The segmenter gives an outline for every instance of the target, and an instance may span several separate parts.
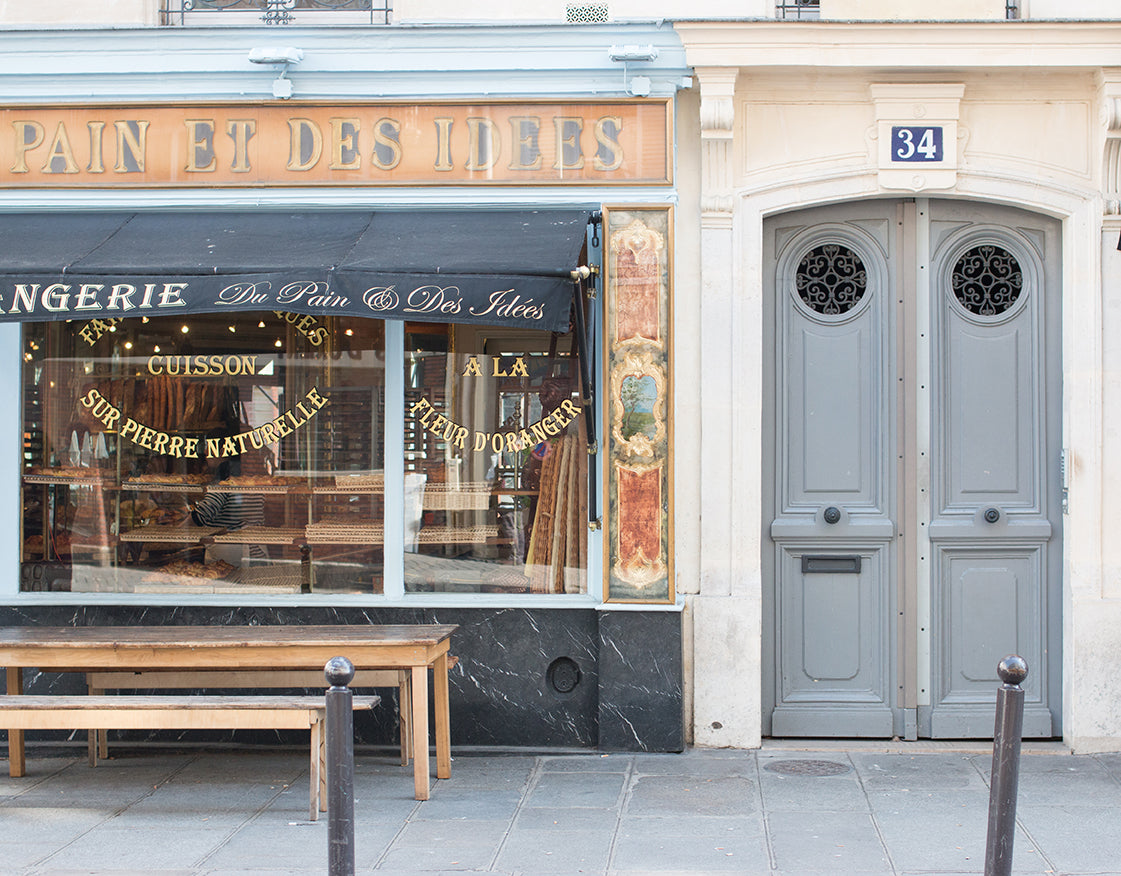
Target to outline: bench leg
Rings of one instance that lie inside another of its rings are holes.
[[[325,783],[324,768],[325,751],[322,730],[322,724],[317,718],[311,722],[310,733],[310,757],[309,820],[317,821],[321,807],[325,810],[325,798],[323,784]]]
[[[9,773],[11,777],[16,778],[25,776],[25,762],[24,731],[8,729]],[[22,675],[22,669],[18,667],[7,667],[6,672],[6,690],[8,695],[23,694]]]
[[[414,778],[415,800],[429,800],[429,741],[427,711],[428,671],[427,666],[413,666],[411,670],[412,682],[411,699],[412,703],[411,714],[414,761]]]
[[[434,707],[435,735],[437,770],[437,778],[448,779],[451,775],[450,736],[450,720],[447,654],[443,653],[437,658],[433,665]]]
[[[87,744],[89,765],[96,768],[99,755],[103,759],[107,758],[107,730],[89,730]],[[104,694],[104,690],[89,686],[87,692],[91,696],[99,696]]]
[[[399,670],[398,674],[399,708],[398,706],[401,753],[401,766],[407,766],[412,755],[412,741],[410,732],[411,724],[411,689],[410,672],[406,670]]]

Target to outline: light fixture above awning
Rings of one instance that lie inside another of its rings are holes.
[[[0,214],[0,321],[77,320],[274,310],[325,315],[491,325],[567,332],[577,268],[591,211],[568,210],[480,211],[423,211],[71,213]]]

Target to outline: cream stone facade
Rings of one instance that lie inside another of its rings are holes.
[[[1117,748],[1121,737],[1121,688],[1110,668],[1121,643],[1121,597],[1116,540],[1111,534],[1121,522],[1114,483],[1121,473],[1111,448],[1121,426],[1116,333],[1121,326],[1113,299],[1121,277],[1118,206],[1118,24],[800,24],[795,32],[779,24],[677,23],[699,84],[700,246],[697,283],[708,319],[701,320],[702,422],[726,424],[722,429],[702,427],[701,477],[703,514],[700,587],[690,598],[694,628],[694,740],[705,746],[758,746],[765,658],[754,648],[729,646],[766,640],[762,548],[763,458],[756,425],[764,421],[762,228],[769,216],[816,205],[888,198],[938,198],[1013,205],[1058,218],[1062,224],[1062,413],[1068,499],[1063,524],[1063,738],[1077,751]],[[945,122],[958,152],[951,168],[935,173],[894,173],[885,169],[878,118]],[[727,434],[738,435],[736,454],[726,453]]]
[[[398,0],[390,24],[562,23],[582,9],[612,22],[643,21],[678,32],[691,72],[673,98],[677,163],[673,189],[674,288],[673,558],[682,622],[685,730],[689,742],[716,747],[758,747],[768,727],[775,675],[764,648],[775,636],[765,498],[768,460],[763,432],[769,422],[764,224],[790,211],[886,201],[1012,207],[1058,221],[1061,232],[1061,458],[1045,460],[1046,471],[1063,470],[1060,583],[1057,726],[1075,751],[1121,749],[1121,681],[1110,669],[1121,644],[1121,547],[1112,532],[1121,525],[1121,462],[1114,451],[1121,432],[1121,251],[1121,14],[1112,0],[1020,0],[1018,22],[1005,22],[1005,0],[961,0],[936,4],[872,0],[821,0],[820,21],[778,22],[776,4],[759,0],[552,2],[527,5],[497,0],[465,6],[444,0]],[[0,23],[11,29],[157,25],[159,0],[44,2],[0,2]],[[944,133],[945,158],[924,168],[893,163],[887,141],[894,126],[935,125]],[[188,22],[256,26],[237,47],[238,60],[264,37],[280,42],[286,33],[251,18],[198,15]],[[628,82],[623,64],[588,76],[587,92],[616,96]],[[930,668],[933,638],[922,628],[906,665]],[[475,62],[471,33],[455,44],[465,69]],[[251,80],[237,69],[221,87],[249,88]],[[243,62],[267,88],[274,74]],[[606,40],[592,64],[601,64],[610,47]],[[198,73],[184,68],[176,82]]]
[[[5,26],[44,26],[63,27],[94,26],[140,26],[155,25],[158,20],[159,3],[154,0],[109,0],[105,2],[86,2],[70,3],[59,0],[6,0],[0,4],[0,22]]]
[[[495,0],[466,4],[449,0],[398,0],[388,3],[391,23],[436,22],[440,23],[642,21],[719,19],[738,20],[782,18],[778,7],[799,5],[755,0],[700,0],[696,2],[623,0],[546,0],[528,5],[507,0]],[[72,0],[5,0],[0,3],[0,23],[10,26],[74,27],[91,25],[146,26],[158,24],[161,9],[169,5],[159,0]],[[1006,18],[1007,0],[943,0],[935,5],[925,0],[820,0],[820,4],[804,4],[823,20],[941,20],[996,20]],[[1113,0],[1018,0],[1013,5],[1019,19],[1062,20],[1115,19],[1119,13]],[[254,23],[259,15],[251,10],[224,13],[222,23]],[[342,17],[362,14],[348,11],[324,20],[319,12],[313,23],[343,23]],[[196,12],[188,23],[215,22],[206,12]]]

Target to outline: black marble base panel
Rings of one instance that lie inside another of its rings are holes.
[[[676,613],[648,611],[598,611],[593,609],[256,607],[92,605],[0,607],[0,626],[327,624],[459,624],[450,651],[461,659],[450,673],[452,745],[473,747],[572,748],[609,751],[681,751],[684,746],[681,615]],[[298,743],[295,735],[223,731],[143,733],[136,731],[117,735],[120,739],[192,743],[235,742],[249,744]],[[389,747],[397,744],[396,691],[381,691],[387,707],[355,715],[356,744]],[[84,693],[83,679],[75,674],[43,673],[28,669],[23,676],[27,693]],[[27,735],[29,740],[67,738],[47,732]]]

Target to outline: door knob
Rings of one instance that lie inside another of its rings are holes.
[[[984,511],[983,517],[986,522],[991,524],[995,523],[999,520],[1001,515],[999,510],[993,506]]]
[[[841,512],[837,507],[831,506],[825,509],[823,513],[823,518],[826,523],[831,525],[839,522],[841,518]]]

